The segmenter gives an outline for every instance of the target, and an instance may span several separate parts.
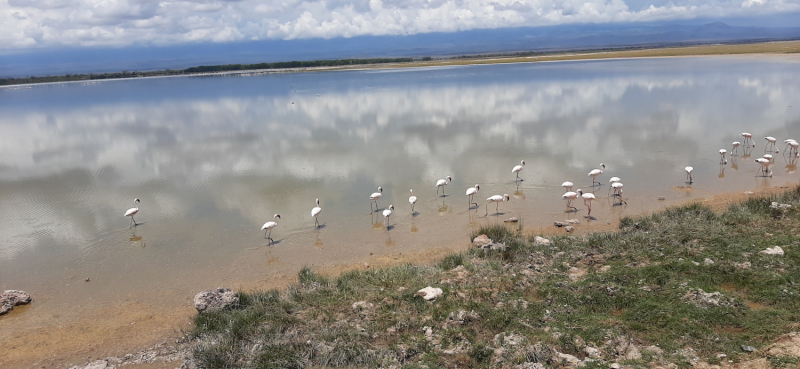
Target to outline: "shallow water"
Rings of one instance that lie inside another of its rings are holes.
[[[293,274],[303,266],[354,262],[370,255],[418,251],[467,241],[470,230],[514,216],[530,226],[586,215],[586,207],[578,203],[578,214],[566,213],[560,184],[567,179],[589,190],[588,172],[603,162],[606,166],[592,211],[595,221],[577,227],[607,224],[625,215],[648,212],[676,202],[723,192],[753,190],[797,181],[795,162],[777,154],[773,178],[755,178],[759,166],[752,160],[764,153],[765,136],[800,138],[800,65],[795,58],[711,57],[589,61],[415,69],[324,72],[243,77],[165,78],[44,85],[0,91],[0,288],[26,289],[39,298],[27,313],[13,315],[14,321],[33,320],[41,327],[81,315],[88,306],[132,301],[171,306],[187,305],[195,292],[240,281],[265,280],[276,274]],[[757,147],[721,166],[718,149],[726,148],[746,130],[753,133]],[[382,186],[381,210],[395,204],[388,231],[380,214],[369,214],[369,195]],[[607,194],[609,177],[621,176],[627,205],[615,206]],[[259,227],[276,213],[282,214],[270,247]],[[140,197],[139,225],[132,229],[123,214]],[[465,189],[479,183],[478,207],[469,209]],[[511,202],[485,208],[487,196],[509,193]],[[320,228],[316,230],[310,212],[318,197],[321,202]],[[451,175],[444,198],[436,194],[435,180]],[[692,189],[675,188],[686,185],[684,166],[695,167]],[[523,159],[527,162],[519,183],[510,170]],[[409,188],[419,199],[413,216],[408,203]]]

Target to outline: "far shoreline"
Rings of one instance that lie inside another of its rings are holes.
[[[25,89],[40,85],[52,85],[70,83],[99,83],[107,81],[133,80],[159,78],[184,77],[245,76],[292,73],[339,71],[350,71],[386,69],[427,68],[500,64],[541,63],[575,61],[624,60],[684,57],[739,56],[755,55],[772,56],[784,56],[796,54],[800,62],[800,40],[787,40],[752,43],[712,44],[673,47],[669,46],[637,49],[599,49],[580,51],[563,51],[534,56],[496,55],[492,56],[456,57],[426,61],[415,61],[400,63],[365,64],[311,67],[241,70],[146,76],[123,78],[88,79],[78,80],[0,85],[0,89]]]

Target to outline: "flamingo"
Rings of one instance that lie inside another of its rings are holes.
[[[771,136],[768,136],[764,139],[768,141],[768,143],[765,147],[765,150],[766,152],[771,145],[776,151],[775,150],[776,153],[780,151],[778,151],[776,143],[777,139]]]
[[[740,135],[744,137],[743,144],[748,145],[748,141],[749,142],[755,147],[754,141],[752,139],[752,134],[745,132],[744,132]]]
[[[475,186],[467,189],[466,191],[466,195],[469,196],[469,200],[468,204],[470,208],[472,204],[475,204],[477,208],[478,204],[475,202],[473,202],[474,195],[478,193],[480,187],[477,183]]]
[[[442,189],[442,193],[444,196],[444,186],[446,186],[450,181],[451,183],[452,179],[450,176],[448,176],[444,179],[440,179],[436,182],[437,190],[437,195],[440,187]]]
[[[763,174],[763,176],[767,176],[767,173],[769,173],[769,177],[773,176],[772,175],[771,171],[769,168],[770,163],[769,159],[763,158],[759,158],[754,160],[758,163],[761,164],[759,171],[760,174]]]
[[[383,211],[383,215],[385,219],[386,225],[387,229],[388,227],[388,223],[390,215],[391,217],[392,212],[394,209],[393,205],[390,205],[387,209]]]
[[[376,212],[378,209],[377,200],[381,198],[382,196],[382,187],[378,187],[378,192],[376,192],[370,195],[369,198],[371,201],[371,210],[370,214],[374,213],[373,212],[372,207],[372,203],[375,203],[376,207]]]
[[[773,155],[769,154],[764,154],[763,157],[764,158],[768,159],[772,164],[774,162],[773,157]]]
[[[271,238],[271,230],[276,227],[278,226],[277,220],[281,218],[280,214],[275,214],[274,217],[275,221],[271,221],[267,222],[263,225],[261,229],[266,231],[265,232],[265,238],[269,239],[270,241],[269,245],[270,244],[275,241]],[[267,233],[269,230],[269,236]]]
[[[598,186],[602,184],[594,179],[602,173],[605,168],[605,166],[602,162],[599,169],[595,169],[591,170],[588,174],[592,179],[593,183],[592,182],[592,187],[594,187],[596,182]]]
[[[689,166],[688,166],[686,167],[685,168],[685,172],[686,170],[688,181],[689,179],[689,184],[692,184],[692,176],[691,174],[693,170],[693,167]]]
[[[589,212],[588,210],[587,218],[591,218],[590,214],[591,214],[592,207],[591,209],[591,202],[596,199],[595,198],[594,194],[590,193],[585,193],[580,189],[577,191],[578,195],[582,197],[584,201],[584,205],[588,207]]]
[[[720,156],[721,154],[720,164],[727,164],[727,160],[725,157],[727,152],[728,151],[724,149],[720,149],[719,152]]]
[[[611,187],[613,187],[614,191],[614,195],[620,202],[620,204],[627,204],[627,203],[622,197],[622,192],[623,184],[620,182],[614,182]]]
[[[800,157],[800,151],[798,151],[798,148],[800,145],[798,142],[793,140],[788,144],[791,146],[790,155],[791,157],[793,151],[795,156]]]
[[[577,208],[573,206],[571,206],[572,201],[577,198],[578,194],[578,193],[570,191],[568,191],[562,195],[562,199],[568,200],[567,201],[567,207],[570,208],[575,209],[576,213],[577,212]]]
[[[514,180],[521,180],[521,178],[519,178],[519,172],[524,169],[525,161],[523,160],[521,160],[521,165],[518,165],[514,167],[513,166],[512,173],[516,173],[516,179]]]
[[[311,217],[312,215],[315,219],[315,228],[320,226],[319,225],[318,220],[318,216],[321,212],[320,202],[318,198],[316,200],[316,205],[318,205],[311,210]]]
[[[731,154],[733,157],[734,153],[738,152],[738,147],[739,147],[741,143],[738,141],[734,141],[733,143],[732,141],[732,147]]]
[[[572,189],[574,185],[573,183],[569,181],[564,181],[561,186],[565,188],[568,191],[572,191]]]
[[[138,224],[135,221],[134,216],[138,213],[139,209],[138,205],[140,201],[137,197],[134,201],[136,207],[128,209],[125,213],[124,216],[130,217],[134,227]]]
[[[612,177],[611,179],[610,177],[609,184],[611,185],[608,192],[610,193],[613,187],[613,184],[620,182],[622,180],[618,177]]]
[[[785,151],[791,147],[795,147],[791,144],[793,143],[797,144],[797,141],[793,139],[787,139],[783,141],[786,145],[786,147],[783,152],[784,154],[785,152]],[[792,150],[790,150],[790,157],[792,154]]]
[[[408,200],[411,205],[412,210],[412,214],[414,211],[414,206],[417,200],[417,197],[413,195],[413,189],[410,189],[411,196],[410,196]]]
[[[496,212],[500,213],[499,212],[499,203],[502,202],[506,201],[510,201],[510,197],[507,193],[502,196],[498,195],[494,195],[488,198],[487,199],[488,203],[486,205],[486,214],[484,215],[488,215],[488,204],[493,202],[496,203]]]

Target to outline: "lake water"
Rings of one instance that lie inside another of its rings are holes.
[[[724,192],[754,190],[798,181],[795,162],[777,153],[773,178],[755,178],[767,135],[782,139],[800,137],[800,63],[796,57],[711,57],[595,61],[281,74],[246,77],[184,77],[59,84],[0,90],[0,289],[22,289],[33,293],[34,303],[23,312],[0,318],[0,341],[19,334],[78,320],[95,319],[98,306],[141,304],[157,308],[188,307],[195,292],[220,286],[251,286],[296,273],[303,265],[320,266],[360,262],[385,255],[416,255],[440,247],[464,246],[472,229],[514,216],[531,228],[574,217],[582,219],[579,229],[603,228],[623,216],[649,212],[674,203]],[[606,166],[592,211],[595,221],[585,223],[586,207],[579,201],[577,214],[566,213],[560,184],[567,180],[588,191],[591,181],[586,174],[603,162]],[[742,139],[739,132],[752,132],[757,146],[747,154],[720,166],[718,150]],[[369,213],[369,197],[380,185],[384,190],[379,209],[396,206],[387,231],[381,215]],[[606,193],[610,176],[621,176],[627,205],[615,206]],[[270,247],[259,227],[276,213],[282,216]],[[123,215],[136,197],[142,199],[135,229]],[[469,208],[465,190],[478,183],[480,208]],[[485,215],[487,196],[509,194],[511,202],[490,206]],[[320,228],[316,230],[310,212],[318,197],[321,203]],[[684,190],[686,165],[695,167],[692,188]],[[437,195],[436,181],[450,175],[444,198]],[[510,169],[524,159],[527,163],[518,183]],[[408,201],[410,188],[419,199],[412,215]]]

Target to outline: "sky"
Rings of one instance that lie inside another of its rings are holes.
[[[159,47],[203,43],[224,43],[253,41],[350,38],[360,36],[399,36],[513,27],[529,27],[587,23],[627,23],[721,17],[747,17],[800,12],[800,0],[478,0],[196,0],[174,1],[150,0],[0,0],[0,52],[90,47],[116,48],[135,47]]]

